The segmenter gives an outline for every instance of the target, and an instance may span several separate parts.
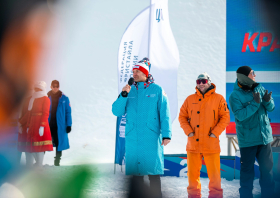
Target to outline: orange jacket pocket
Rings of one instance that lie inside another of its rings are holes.
[[[210,137],[209,135],[208,145],[208,149],[211,150],[219,150],[220,148],[219,142],[219,138],[217,137],[218,138]]]
[[[188,151],[195,151],[197,147],[198,141],[196,141],[195,135],[191,137],[188,137],[187,148]]]

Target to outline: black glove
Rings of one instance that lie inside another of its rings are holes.
[[[67,126],[66,131],[68,133],[72,132],[71,131],[71,126]]]
[[[271,99],[272,92],[271,91],[268,95],[268,90],[266,90],[265,95],[264,93],[263,99],[265,102],[269,102]]]
[[[260,93],[258,92],[254,93],[256,92],[253,92],[253,96],[256,103],[260,103]]]

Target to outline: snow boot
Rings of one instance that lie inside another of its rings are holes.
[[[130,181],[130,186],[128,198],[143,198],[143,197],[147,198],[151,198],[150,194],[150,190],[146,184],[144,182],[144,176],[133,176]]]
[[[60,159],[62,158],[58,157],[55,157],[54,164],[56,166],[60,166]]]
[[[162,198],[161,185],[160,175],[149,175],[150,185],[150,190],[152,191],[150,191],[152,195],[153,198]]]
[[[60,166],[60,162],[62,154],[62,151],[57,151],[57,146],[56,148],[56,155],[54,163],[55,166]]]

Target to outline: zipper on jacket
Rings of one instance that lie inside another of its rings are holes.
[[[214,122],[216,120],[215,117],[215,110],[213,110],[214,114]]]
[[[190,121],[191,121],[192,111],[191,109],[191,114],[189,120]]]

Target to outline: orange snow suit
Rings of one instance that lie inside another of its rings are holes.
[[[180,109],[179,120],[181,127],[187,136],[194,131],[194,136],[188,138],[187,146],[188,176],[189,184],[188,191],[189,197],[201,197],[201,189],[199,177],[202,164],[202,157],[204,157],[208,175],[210,180],[209,187],[209,197],[222,197],[220,170],[220,154],[219,136],[229,124],[230,118],[229,110],[226,102],[223,96],[215,92],[216,87],[212,82],[212,89],[208,90],[204,95],[196,88],[196,93],[189,96],[187,98]],[[210,137],[212,132],[217,138]]]

